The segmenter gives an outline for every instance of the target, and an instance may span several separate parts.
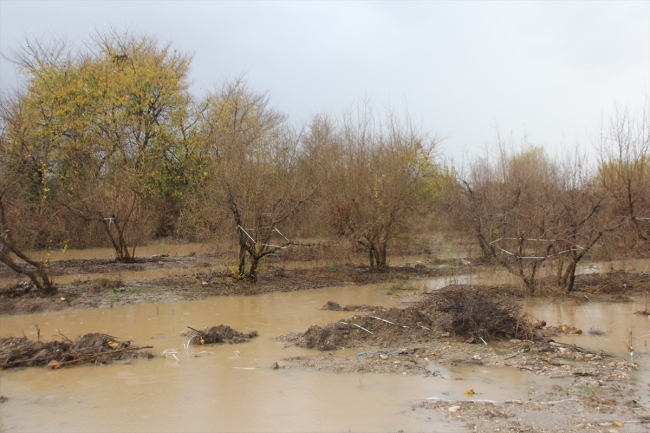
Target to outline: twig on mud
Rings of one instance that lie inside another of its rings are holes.
[[[176,355],[180,353],[176,350],[178,349],[166,349],[158,356],[167,358],[169,356],[173,356],[176,360],[177,363],[179,360],[179,359]]]
[[[372,334],[370,335],[374,335],[374,333],[363,327],[354,323],[351,323],[351,325],[361,329],[366,332]],[[346,325],[348,324],[345,322],[340,322],[342,323]]]
[[[559,343],[554,341],[550,341],[548,344],[553,347],[568,348],[579,352],[586,353],[584,352],[588,353],[590,352],[580,347],[575,344],[571,344]]]
[[[195,335],[191,337],[190,337],[185,345],[184,343],[183,346],[184,347],[186,351],[187,357],[189,357],[189,347],[190,343],[192,340],[193,339],[199,335]]]
[[[404,328],[408,329],[408,326],[402,325],[397,324],[381,318],[374,316],[367,316],[384,322],[398,326],[402,328]]]

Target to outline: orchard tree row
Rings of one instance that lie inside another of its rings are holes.
[[[577,263],[599,242],[614,245],[648,245],[650,208],[649,138],[647,112],[636,118],[623,111],[604,128],[597,141],[598,164],[591,164],[578,154],[552,160],[542,149],[527,145],[517,149],[497,137],[493,155],[468,163],[465,171],[442,166],[434,157],[437,139],[407,119],[362,103],[339,116],[318,114],[299,128],[289,123],[285,115],[272,107],[266,94],[253,91],[241,77],[215,86],[214,90],[198,97],[190,92],[191,56],[150,36],[114,30],[93,35],[80,48],[63,40],[42,41],[30,39],[10,56],[24,78],[19,88],[3,92],[0,102],[0,261],[27,276],[45,293],[52,288],[44,263],[29,258],[28,250],[111,245],[118,261],[133,260],[137,246],[156,238],[175,237],[237,243],[239,248],[238,271],[243,278],[257,279],[260,259],[300,243],[344,239],[366,253],[371,268],[385,267],[390,246],[418,228],[417,236],[430,236],[432,227],[472,234],[486,259],[502,264],[534,291],[536,271],[547,262],[557,267],[559,285],[571,291]]]

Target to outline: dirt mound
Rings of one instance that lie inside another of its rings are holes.
[[[151,348],[151,346],[141,348],[132,346],[130,341],[121,341],[107,334],[91,333],[80,337],[75,342],[61,335],[62,340],[55,340],[48,342],[34,341],[27,338],[8,337],[0,339],[0,369],[16,367],[43,366],[47,365],[51,368],[58,368],[64,365],[80,364],[86,362],[100,362],[104,363],[108,361],[138,357],[153,357],[150,352],[139,352],[143,349]]]
[[[383,307],[367,305],[368,304],[356,305],[348,305],[344,307],[337,303],[332,301],[328,301],[320,310],[339,311],[370,311],[374,312],[383,311],[387,310]]]
[[[277,339],[306,348],[321,350],[334,350],[345,347],[356,347],[366,345],[388,347],[410,343],[417,343],[431,338],[435,338],[438,333],[436,329],[432,328],[434,322],[432,318],[419,310],[417,306],[402,309],[393,308],[369,315],[363,316],[356,315],[351,318],[323,326],[313,325],[305,333],[290,333]]]
[[[458,336],[479,340],[514,338],[531,339],[533,335],[533,326],[526,315],[522,315],[520,307],[516,302],[509,300],[495,300],[489,297],[480,289],[468,287],[451,286],[437,293],[438,297],[436,309],[438,312],[447,313],[447,317],[441,324],[445,330]]]
[[[526,316],[521,315],[518,305],[510,301],[499,301],[490,299],[481,291],[470,286],[452,286],[446,289],[429,294],[407,308],[392,308],[364,316],[356,315],[351,318],[322,326],[313,325],[305,333],[290,333],[277,339],[301,347],[320,350],[334,350],[346,347],[404,347],[412,345],[422,345],[433,339],[455,336],[481,343],[479,337],[485,340],[507,338],[533,338],[533,326]],[[339,304],[329,302],[325,306],[331,308]]]
[[[190,331],[181,334],[191,338],[191,344],[195,345],[221,343],[233,344],[249,342],[251,338],[258,336],[258,332],[254,330],[247,333],[242,333],[235,330],[229,326],[224,324],[207,328],[207,327],[202,331],[189,327]]]

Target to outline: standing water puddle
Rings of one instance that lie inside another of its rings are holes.
[[[140,346],[153,345],[158,353],[166,349],[178,349],[178,361],[172,357],[113,364],[101,367],[87,366],[57,370],[36,368],[0,371],[0,393],[10,398],[0,406],[0,430],[7,431],[299,431],[376,431],[421,430],[453,432],[464,430],[463,424],[446,420],[433,411],[411,410],[410,405],[428,397],[465,399],[463,392],[470,388],[477,390],[479,398],[498,400],[517,398],[524,399],[534,390],[549,386],[548,380],[510,369],[475,367],[446,369],[431,365],[446,377],[421,377],[380,374],[342,374],[285,369],[273,370],[270,365],[285,357],[323,353],[284,345],[272,338],[293,331],[303,331],[313,324],[325,324],[353,314],[319,310],[329,299],[343,304],[395,305],[395,299],[386,295],[386,286],[370,285],[243,297],[219,297],[201,301],[167,304],[125,306],[113,309],[74,310],[0,318],[1,336],[25,334],[35,339],[37,323],[45,339],[60,332],[71,338],[89,332],[103,332],[122,339],[130,339]],[[238,330],[257,329],[261,335],[245,344],[181,348],[188,338],[178,335],[189,327],[201,328],[224,323]],[[203,350],[214,352],[195,357]]]

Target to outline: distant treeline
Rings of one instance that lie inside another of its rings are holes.
[[[250,89],[243,78],[227,81],[199,98],[189,92],[191,55],[149,36],[115,30],[91,36],[79,50],[61,40],[28,40],[11,56],[25,78],[19,88],[1,94],[0,194],[0,261],[17,266],[16,257],[31,249],[112,246],[118,260],[132,260],[135,246],[163,237],[237,245],[240,276],[255,279],[261,258],[299,244],[341,242],[366,252],[370,266],[379,269],[387,264],[387,252],[413,239],[444,233],[470,234],[486,259],[494,260],[520,276],[532,291],[538,267],[549,261],[558,267],[558,284],[570,291],[576,263],[597,245],[628,252],[640,246],[648,250],[650,210],[648,159],[649,134],[647,112],[636,118],[623,111],[604,127],[598,142],[599,163],[591,164],[578,155],[553,161],[542,149],[527,145],[516,149],[497,137],[492,156],[466,163],[467,170],[455,170],[436,159],[436,137],[403,117],[361,103],[339,116],[319,114],[300,127],[290,126],[285,115],[272,107],[267,95]]]

